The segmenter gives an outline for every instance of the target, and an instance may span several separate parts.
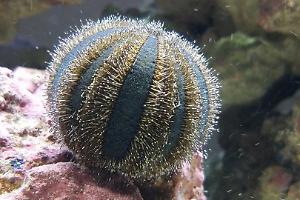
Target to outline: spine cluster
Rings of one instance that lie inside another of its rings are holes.
[[[148,179],[172,172],[179,167],[184,160],[189,160],[192,153],[205,143],[210,134],[214,129],[220,108],[219,93],[219,83],[213,70],[207,67],[207,63],[197,48],[173,32],[166,32],[160,23],[128,19],[117,17],[111,17],[95,22],[90,21],[61,41],[52,54],[52,60],[49,67],[48,96],[49,111],[55,123],[55,128],[59,133],[66,145],[75,152],[81,162],[87,166],[104,168],[114,172],[118,172],[128,177],[141,180]]]

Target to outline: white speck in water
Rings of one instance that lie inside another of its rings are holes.
[[[289,31],[290,33],[297,37],[298,37],[298,34],[293,31]]]

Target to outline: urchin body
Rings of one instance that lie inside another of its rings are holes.
[[[93,22],[88,22],[65,39],[61,41],[52,55],[52,60],[49,67],[48,96],[49,112],[55,123],[55,128],[65,143],[78,157],[81,162],[88,167],[94,167],[104,168],[112,172],[117,172],[136,180],[151,179],[174,171],[185,161],[189,160],[193,152],[203,145],[214,128],[220,105],[219,98],[219,83],[212,70],[208,68],[205,60],[197,48],[173,32],[166,32],[159,23],[128,19],[119,17],[110,17],[101,21]]]

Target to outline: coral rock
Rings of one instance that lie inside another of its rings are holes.
[[[280,199],[280,198],[289,187],[290,184],[292,180],[292,175],[285,170],[284,168],[277,166],[273,166],[268,168],[263,172],[263,174],[260,178],[260,183],[261,189],[260,194],[262,199]]]
[[[64,163],[59,163],[47,165],[36,167],[28,171],[28,173],[22,186],[17,190],[11,193],[0,196],[1,199],[8,199],[21,200],[26,199],[37,200],[60,199],[79,199],[83,200],[96,199],[102,200],[101,199],[135,200],[142,199],[138,189],[131,186],[129,194],[124,194],[113,191],[111,188],[99,187],[90,175],[88,175],[85,171],[81,169],[73,163],[66,162]]]
[[[204,195],[204,190],[203,186],[204,178],[203,167],[202,169],[203,163],[203,155],[199,152],[195,154],[194,155],[193,159],[190,164],[186,163],[184,165],[182,170],[182,174],[177,178],[175,193],[175,198],[178,199],[189,199],[206,200],[206,198]]]

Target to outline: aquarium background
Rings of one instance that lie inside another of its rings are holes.
[[[300,199],[300,0],[253,0],[249,1],[231,0],[112,0],[0,0],[0,65],[12,69],[18,66],[24,66],[30,68],[45,69],[50,58],[47,50],[53,50],[53,45],[57,45],[58,37],[64,37],[71,25],[74,29],[87,19],[97,20],[112,14],[116,14],[162,21],[168,30],[175,30],[201,47],[204,54],[208,59],[209,65],[217,71],[222,85],[221,97],[223,106],[220,118],[219,133],[214,134],[208,144],[204,148],[206,157],[205,162],[205,185],[206,195],[210,200],[253,199],[261,199],[265,200],[282,199],[293,200]]]

